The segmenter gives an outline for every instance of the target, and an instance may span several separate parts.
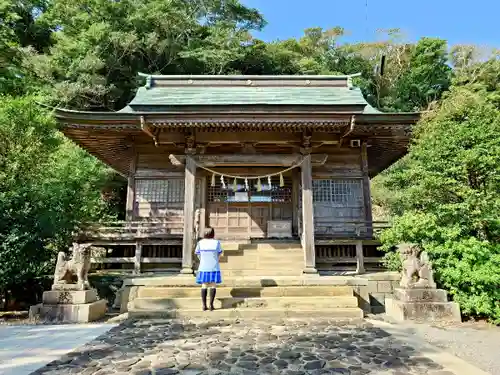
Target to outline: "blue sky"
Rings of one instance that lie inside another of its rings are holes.
[[[376,29],[400,28],[410,42],[424,36],[445,38],[451,44],[475,44],[486,47],[500,48],[500,0],[477,0],[473,1],[457,0],[241,0],[245,5],[256,8],[263,14],[268,24],[262,32],[253,34],[257,37],[266,41],[300,36],[305,28],[317,26],[325,28],[342,25],[350,34],[344,41],[372,41],[378,39]],[[364,6],[368,1],[368,7]]]

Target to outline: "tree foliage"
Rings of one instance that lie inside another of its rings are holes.
[[[500,60],[495,57],[485,62],[472,64],[458,73],[450,90],[445,97],[421,122],[416,129],[414,141],[406,158],[389,170],[382,183],[392,192],[397,192],[388,202],[397,216],[394,225],[383,237],[388,246],[404,241],[421,243],[434,260],[439,284],[452,293],[455,300],[459,302],[465,314],[486,316],[500,322],[500,200],[500,104],[498,98],[500,79]]]
[[[3,96],[0,102],[0,291],[4,291],[44,274],[53,267],[54,251],[64,249],[72,234],[83,222],[98,219],[107,212],[106,203],[100,196],[100,189],[108,178],[107,170],[92,157],[71,144],[58,133],[51,115],[35,104],[30,97],[17,99]]]

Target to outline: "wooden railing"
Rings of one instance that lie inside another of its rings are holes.
[[[182,261],[182,245],[154,245],[137,243],[133,245],[123,244],[124,243],[107,246],[93,246],[91,262],[94,268],[101,270],[118,271],[133,271],[134,273],[160,271],[169,271],[180,270],[180,265]]]
[[[341,238],[364,239],[376,239],[383,230],[390,228],[390,224],[388,222],[376,221],[372,222],[362,221],[318,221],[315,222],[315,235],[317,238],[326,237]]]
[[[112,222],[94,223],[87,225],[81,233],[82,240],[131,240],[150,239],[154,238],[158,239],[181,238],[183,233],[183,224],[182,220],[145,220],[143,221],[120,221]]]

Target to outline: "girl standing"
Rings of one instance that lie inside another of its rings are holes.
[[[196,283],[201,285],[201,294],[203,310],[207,311],[207,289],[210,288],[210,310],[214,311],[214,302],[216,294],[216,285],[222,283],[219,261],[219,259],[223,251],[219,240],[214,239],[214,228],[207,227],[204,232],[204,238],[198,241],[195,251],[195,253],[200,260],[196,279]]]

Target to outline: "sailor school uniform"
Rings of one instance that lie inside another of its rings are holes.
[[[220,284],[222,282],[219,261],[219,256],[222,252],[222,249],[220,241],[215,239],[203,239],[198,242],[194,253],[199,257],[200,261],[197,274],[196,281],[197,284],[212,283]]]

